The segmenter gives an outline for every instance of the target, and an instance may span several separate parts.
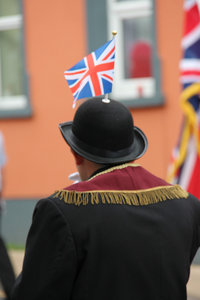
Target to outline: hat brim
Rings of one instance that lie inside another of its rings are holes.
[[[134,133],[134,140],[131,146],[125,149],[116,151],[105,150],[90,146],[86,144],[82,141],[76,138],[72,131],[72,122],[67,122],[59,124],[59,128],[65,140],[70,147],[77,153],[83,157],[87,159],[96,163],[103,164],[113,164],[126,162],[130,161],[135,160],[143,156],[146,151],[148,146],[148,142],[146,137],[142,130],[135,126],[133,127]]]

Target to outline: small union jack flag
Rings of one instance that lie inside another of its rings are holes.
[[[79,99],[96,96],[107,94],[112,91],[112,87],[114,71],[115,49],[115,40],[114,38],[90,54],[68,70],[64,72],[64,76],[72,92],[74,99],[73,108],[75,105],[77,100]]]

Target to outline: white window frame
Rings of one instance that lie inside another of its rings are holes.
[[[15,111],[19,110],[23,110],[27,108],[28,100],[26,96],[27,95],[7,96],[2,96],[2,79],[1,81],[2,76],[1,61],[0,62],[0,112],[4,112],[5,111],[7,112],[15,110]],[[15,29],[22,29],[23,22],[22,17],[22,15],[14,15],[10,16],[0,17],[0,31],[5,31]]]
[[[197,0],[197,2],[199,10],[200,12],[200,0]]]
[[[152,14],[153,8],[152,1],[147,0],[139,1],[125,1],[107,0],[107,9],[108,31],[108,38],[111,39],[111,33],[113,30],[117,30],[116,43],[116,52],[115,65],[114,82],[112,92],[112,97],[117,100],[124,101],[121,99],[127,100],[136,99],[140,99],[140,87],[142,87],[142,98],[150,98],[154,97],[155,93],[155,86],[156,86],[154,77],[133,79],[131,78],[126,79],[124,75],[124,67],[123,63],[124,51],[123,46],[124,42],[123,39],[123,35],[122,20],[129,19],[153,15]]]

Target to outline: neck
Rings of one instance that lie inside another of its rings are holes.
[[[104,165],[99,164],[89,161],[88,160],[87,167],[87,172],[88,170],[87,175],[88,175],[87,178],[88,176],[87,180],[88,179],[95,173],[96,173],[104,167]]]
[[[78,170],[82,181],[86,181],[87,180],[95,173],[100,169],[104,167],[104,165],[98,164],[90,161],[86,159],[84,159],[81,164],[77,166],[77,168]]]

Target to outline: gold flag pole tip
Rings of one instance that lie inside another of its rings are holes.
[[[117,36],[117,31],[113,30],[115,31],[112,31],[113,38],[116,34]]]

